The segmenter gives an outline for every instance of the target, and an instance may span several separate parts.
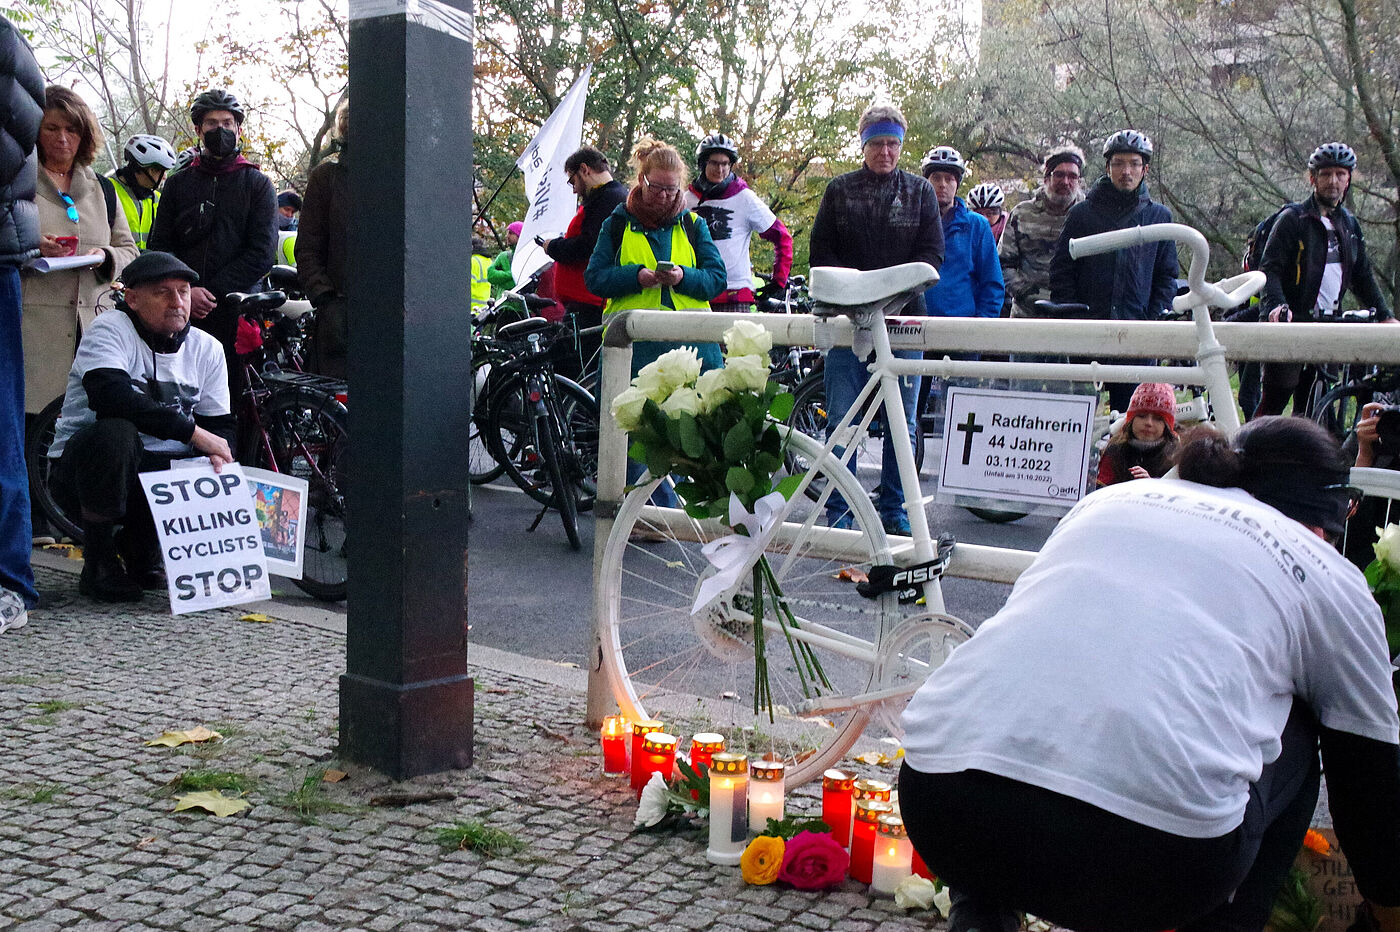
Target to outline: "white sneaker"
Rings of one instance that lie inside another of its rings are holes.
[[[21,596],[7,589],[0,588],[0,633],[20,628],[27,624],[27,612],[25,604]]]

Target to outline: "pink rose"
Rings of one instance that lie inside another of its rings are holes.
[[[849,856],[845,849],[835,841],[831,834],[803,831],[787,842],[778,879],[802,890],[820,890],[840,884],[845,878],[849,862]]]

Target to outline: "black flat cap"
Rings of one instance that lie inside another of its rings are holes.
[[[199,282],[199,275],[175,256],[166,252],[154,251],[147,251],[127,265],[119,277],[125,286],[134,286],[146,284],[170,278],[179,278],[191,283]]]

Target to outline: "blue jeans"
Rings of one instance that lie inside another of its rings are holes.
[[[21,324],[22,294],[18,269],[14,266],[0,266],[0,586],[21,595],[28,607],[33,608],[37,602],[30,556],[32,545],[29,488],[23,450],[25,441],[24,414],[25,389]]]
[[[824,368],[824,382],[827,404],[827,438],[850,409],[869,377],[866,365],[858,361],[849,348],[837,347],[828,352]],[[894,453],[891,433],[887,424],[884,432],[880,483],[877,498],[877,507],[882,521],[888,522],[904,515],[904,497]],[[916,429],[917,403],[920,381],[918,375],[900,378],[900,389],[908,432],[912,442]],[[827,503],[828,523],[834,522],[849,510],[843,498],[834,490]],[[897,351],[893,354],[900,359],[922,359],[922,353],[917,351]],[[856,455],[852,454],[849,467],[854,474],[856,467]],[[844,451],[839,447],[835,452],[840,456]]]
[[[718,343],[638,342],[633,345],[631,375],[634,379],[643,367],[656,360],[665,353],[685,345],[693,346],[696,350],[701,363],[702,372],[721,367],[724,360]],[[673,486],[663,482],[653,492],[649,499],[650,504],[660,507],[680,507]],[[629,458],[626,469],[627,485],[634,485],[640,480],[645,470],[645,465]]]

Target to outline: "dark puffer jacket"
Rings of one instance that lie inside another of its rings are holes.
[[[0,16],[0,265],[17,266],[37,253],[40,237],[38,211],[35,202],[37,171],[35,148],[44,105],[44,79],[29,45],[7,18]]]
[[[1126,320],[1156,319],[1162,310],[1171,307],[1178,267],[1175,242],[1158,242],[1072,260],[1068,252],[1069,239],[1131,227],[1172,222],[1171,210],[1151,200],[1145,179],[1134,192],[1118,192],[1106,175],[1093,186],[1085,200],[1070,209],[1050,266],[1050,296],[1055,303],[1075,302],[1087,304],[1092,318]]]

